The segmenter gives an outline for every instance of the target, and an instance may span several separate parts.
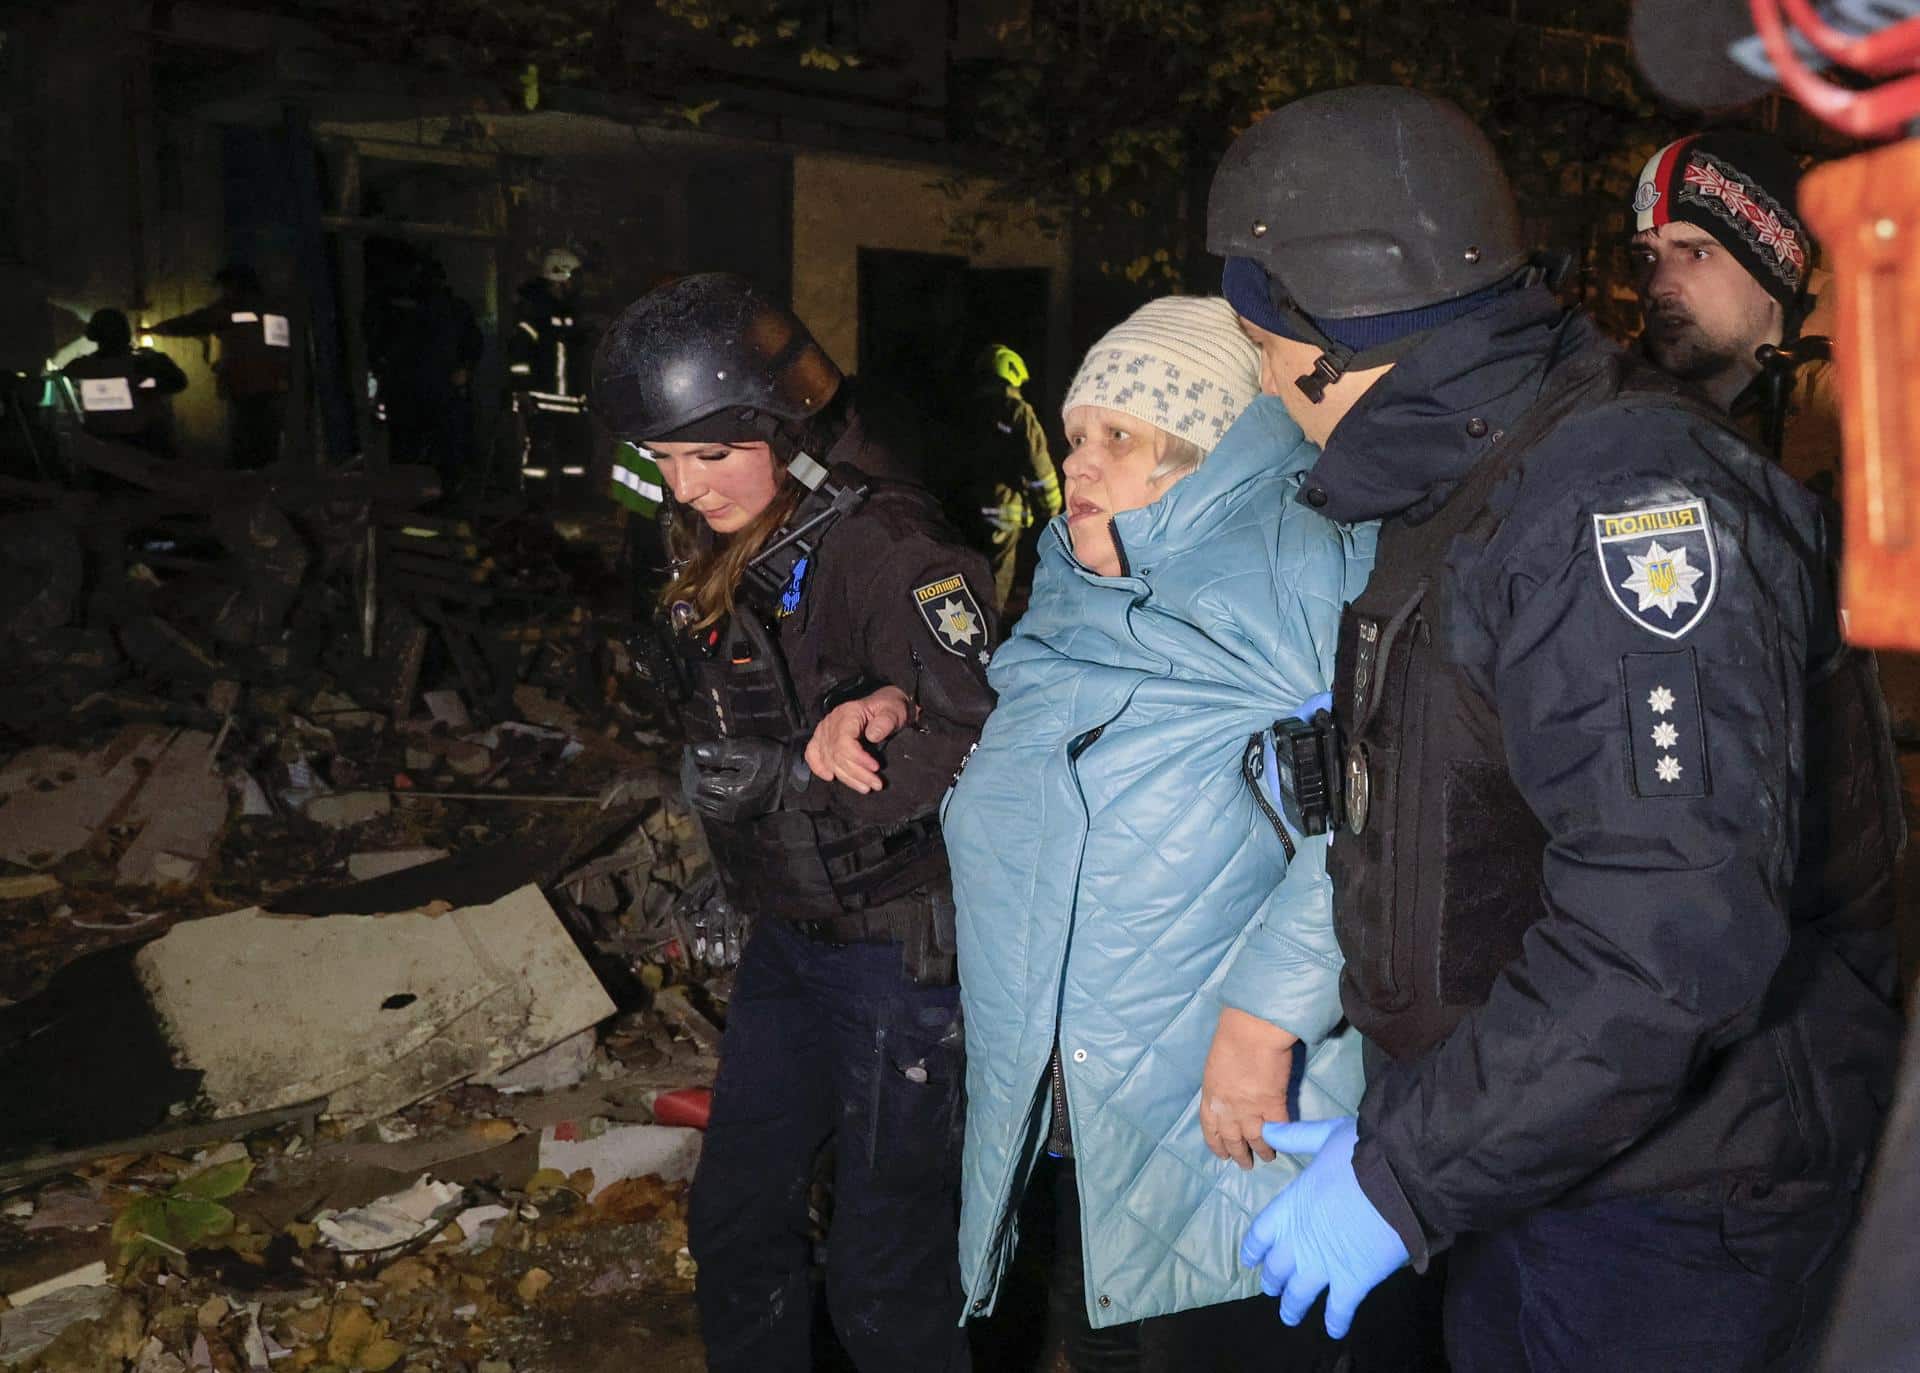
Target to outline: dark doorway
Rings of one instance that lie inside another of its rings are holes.
[[[916,404],[926,416],[938,416],[948,397],[971,386],[976,356],[989,343],[1004,343],[1019,352],[1034,375],[1025,392],[1035,402],[1050,395],[1050,379],[1041,376],[1047,353],[1050,271],[1044,268],[972,268],[960,256],[863,248],[858,257],[859,376],[881,383]]]
[[[963,360],[968,267],[964,258],[947,255],[861,248],[858,257],[859,375],[908,399],[924,416],[936,413]]]

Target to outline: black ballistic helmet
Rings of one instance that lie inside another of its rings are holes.
[[[687,276],[652,291],[625,309],[603,338],[593,359],[591,405],[617,439],[633,441],[744,441],[769,438],[817,413],[837,392],[843,376],[796,317],[741,276],[716,273]]]
[[[1407,311],[1464,296],[1496,283],[1527,262],[1512,190],[1487,139],[1457,107],[1444,100],[1399,87],[1356,86],[1302,98],[1267,116],[1236,138],[1214,175],[1209,195],[1207,250],[1257,262],[1304,314],[1325,319],[1347,319]]]

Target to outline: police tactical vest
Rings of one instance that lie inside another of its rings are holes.
[[[853,913],[875,915],[944,875],[947,861],[933,812],[894,826],[851,825],[825,808],[825,784],[815,781],[767,814],[733,821],[698,815],[713,861],[715,873],[728,900],[743,912],[799,921],[831,920]],[[725,624],[676,635],[691,696],[684,714],[689,742],[722,737],[771,739],[803,748],[818,718],[798,696],[776,631],[744,598]]]
[[[1543,398],[1486,454],[1439,509],[1424,519],[1392,518],[1381,523],[1376,563],[1365,591],[1343,614],[1336,657],[1334,708],[1341,729],[1345,822],[1329,848],[1336,928],[1346,960],[1341,997],[1350,1022],[1397,1060],[1416,1057],[1441,1042],[1463,1015],[1486,1000],[1499,973],[1520,955],[1524,932],[1548,912],[1541,885],[1546,833],[1511,779],[1496,709],[1448,654],[1451,621],[1449,549],[1456,539],[1483,545],[1500,526],[1489,496],[1563,419],[1631,391],[1664,399],[1726,423],[1682,395],[1671,379],[1630,358],[1608,357],[1587,365]],[[1882,938],[1891,915],[1891,865],[1904,837],[1895,765],[1871,655],[1845,648],[1809,677],[1801,861],[1792,893],[1794,926],[1818,925],[1846,961],[1846,929]],[[1873,954],[1864,952],[1854,969],[1871,982],[1885,980]]]

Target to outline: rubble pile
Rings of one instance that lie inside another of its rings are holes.
[[[642,1346],[650,1368],[699,1367],[683,1215],[740,927],[714,893],[696,828],[677,802],[672,727],[614,689],[626,661],[588,594],[596,559],[528,526],[483,539],[466,523],[320,500],[338,535],[316,538],[316,517],[262,487],[204,567],[186,568],[180,530],[145,526],[138,495],[90,496],[82,517],[116,509],[112,531],[85,529],[73,509],[49,523],[53,553],[0,566],[22,612],[8,620],[0,693],[12,709],[0,740],[0,1101],[0,1368],[79,1372],[626,1369]],[[292,528],[305,555],[274,598],[238,589],[280,575],[262,551]],[[63,600],[61,578],[76,547],[85,572]]]
[[[650,1150],[625,1146],[635,1165],[667,1161],[666,1169],[606,1177],[586,1168],[565,1172],[544,1162],[555,1126],[533,1131],[514,1117],[515,1100],[495,1095],[498,1116],[471,1098],[460,1112],[427,1107],[394,1124],[416,1132],[406,1141],[306,1138],[285,1130],[189,1158],[174,1154],[110,1155],[0,1209],[0,1273],[58,1266],[87,1251],[106,1255],[13,1290],[0,1314],[0,1367],[51,1373],[186,1373],[190,1370],[493,1370],[592,1367],[552,1358],[554,1344],[586,1338],[604,1318],[658,1350],[662,1368],[699,1366],[688,1297],[694,1270],[686,1251],[684,1180],[697,1132],[652,1124],[567,1122],[572,1132],[668,1138]],[[404,1175],[369,1159],[399,1162],[441,1154],[434,1171],[472,1179],[461,1183],[425,1173],[393,1192],[356,1200]],[[626,1114],[646,1114],[638,1094],[628,1085]],[[601,1150],[610,1169],[620,1151]]]

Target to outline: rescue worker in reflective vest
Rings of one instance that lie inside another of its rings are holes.
[[[218,340],[219,350],[214,365],[219,392],[228,405],[230,465],[241,470],[262,468],[278,460],[291,382],[294,344],[292,320],[284,307],[269,298],[255,269],[237,263],[223,268],[214,279],[222,294],[209,306],[150,326],[148,332],[166,337],[195,337]]]
[[[1326,1325],[1338,1335],[1367,1291],[1400,1266],[1449,1254],[1445,1339],[1460,1369],[1761,1369],[1806,1349],[1881,1121],[1900,1032],[1890,911],[1892,863],[1905,834],[1873,661],[1842,644],[1831,578],[1832,537],[1813,498],[1669,378],[1608,343],[1582,313],[1562,309],[1530,263],[1510,190],[1484,137],[1452,104],[1402,88],[1356,87],[1296,100],[1241,134],[1215,173],[1208,247],[1227,258],[1223,289],[1265,357],[1263,383],[1324,448],[1299,497],[1333,520],[1382,520],[1370,585],[1343,615],[1326,746],[1303,749],[1295,785],[1335,835],[1329,852],[1346,1016],[1379,1050],[1357,1118],[1269,1125],[1267,1142],[1313,1161],[1250,1227],[1241,1253],[1296,1324],[1326,1291]]]
[[[808,1188],[822,1149],[835,1149],[833,1220],[826,1242],[826,1300],[839,1338],[863,1373],[964,1369],[956,1240],[963,1059],[947,861],[935,811],[992,705],[984,677],[996,621],[986,562],[947,526],[923,488],[887,479],[917,457],[892,451],[862,424],[853,390],[797,318],[738,276],[705,274],[682,278],[645,296],[617,318],[594,357],[592,401],[616,438],[645,448],[670,494],[675,574],[661,598],[675,687],[688,739],[682,777],[726,898],[755,922],[731,994],[712,1113],[692,1191],[689,1229],[710,1368],[765,1373],[810,1368],[811,1293]]]
[[[1822,495],[1835,496],[1840,460],[1839,407],[1831,357],[1831,308],[1823,306],[1825,275],[1817,267],[1817,246],[1795,210],[1801,170],[1791,151],[1769,135],[1712,130],[1668,143],[1649,158],[1635,186],[1630,253],[1645,326],[1639,345],[1661,370],[1698,385],[1709,400],[1725,409],[1754,445]]]
[[[1024,533],[1039,519],[1050,520],[1061,511],[1061,487],[1042,424],[1020,389],[1030,377],[1025,362],[1014,349],[998,343],[988,345],[973,362],[972,386],[961,407],[957,434],[953,434],[949,453],[959,473],[950,505],[962,527],[990,557],[997,598],[1004,607],[1014,592]]]
[[[96,344],[96,351],[67,364],[62,373],[72,384],[86,433],[99,437],[132,444],[160,457],[173,455],[173,416],[169,397],[186,389],[187,376],[167,355],[151,348],[134,348],[130,320],[121,310],[107,308],[94,312],[86,327],[86,337]]]
[[[555,249],[544,255],[540,275],[522,285],[517,292],[514,329],[508,340],[508,368],[514,406],[522,430],[522,476],[532,492],[551,491],[563,477],[583,477],[592,441],[584,420],[590,352],[588,332],[576,319],[577,276],[583,264],[571,250]]]

